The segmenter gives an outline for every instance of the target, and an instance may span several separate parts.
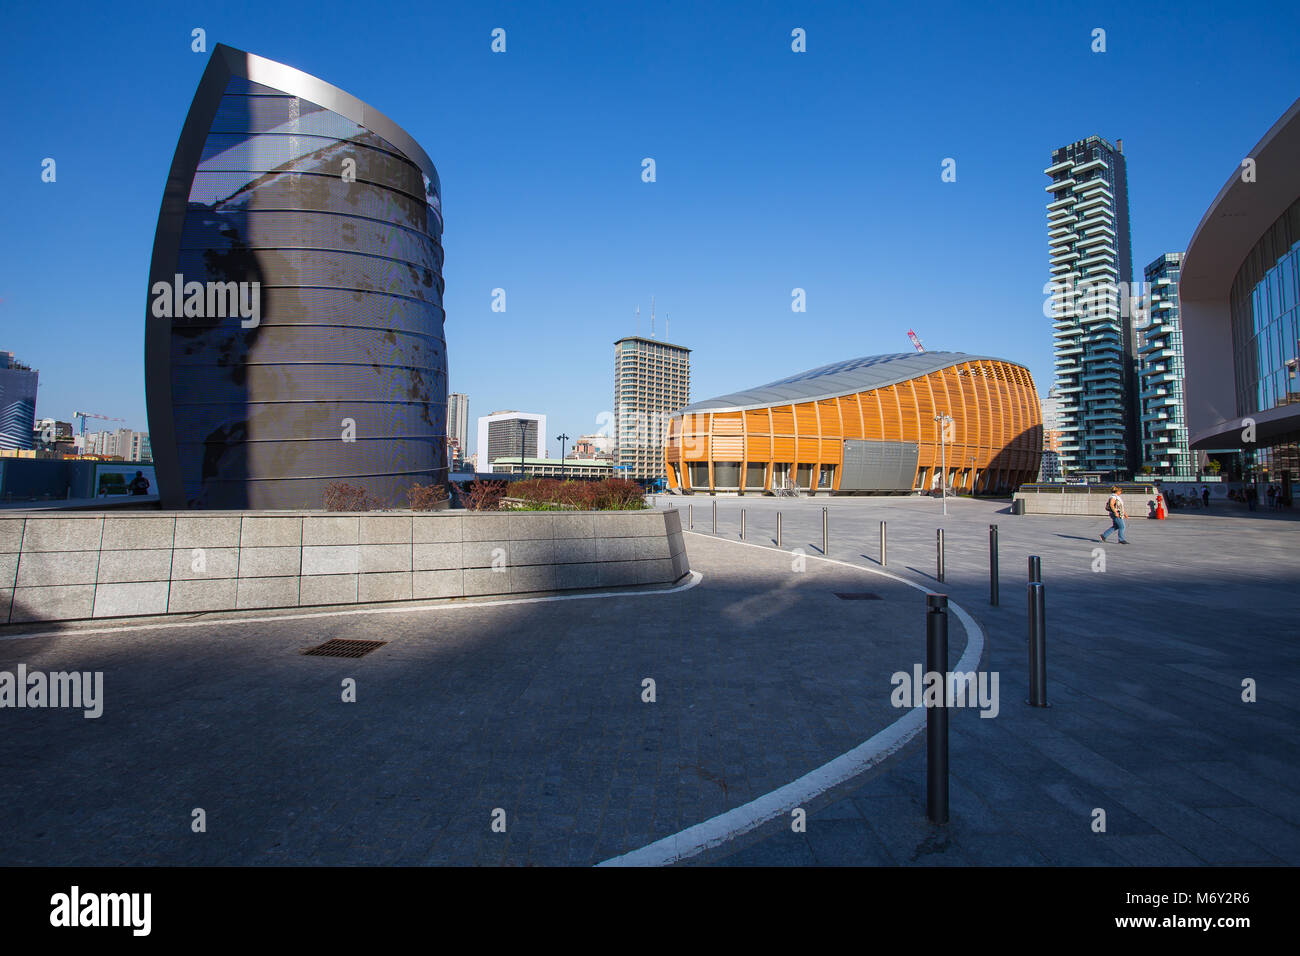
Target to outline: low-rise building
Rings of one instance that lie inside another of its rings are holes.
[[[526,458],[522,465],[519,460],[501,459],[494,463],[493,474],[522,474],[533,477],[582,478],[607,478],[613,476],[613,461],[608,459],[572,458],[559,459],[547,458]]]

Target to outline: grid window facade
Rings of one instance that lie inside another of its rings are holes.
[[[644,481],[665,478],[664,451],[668,420],[677,411],[689,404],[690,374],[690,349],[652,339],[630,336],[615,342],[615,475]]]

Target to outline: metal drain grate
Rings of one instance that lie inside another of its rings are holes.
[[[836,596],[842,600],[882,600],[879,594],[868,592],[836,592]]]
[[[303,652],[306,656],[321,656],[341,658],[360,658],[382,646],[386,646],[387,641],[371,641],[348,639],[332,639],[324,643]]]

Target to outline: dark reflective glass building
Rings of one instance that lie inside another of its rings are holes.
[[[447,361],[444,334],[440,188],[436,168],[418,144],[387,117],[334,86],[281,64],[218,44],[210,60],[186,120],[165,189],[152,259],[146,320],[146,384],[151,437],[163,507],[225,509],[321,508],[325,488],[336,481],[363,486],[377,499],[401,505],[411,484],[446,481]]]

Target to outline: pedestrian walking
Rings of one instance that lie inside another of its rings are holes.
[[[1208,509],[1210,500],[1210,493],[1207,486],[1203,486],[1202,491],[1202,500],[1204,509]]]
[[[1113,532],[1118,532],[1118,539],[1121,544],[1128,544],[1125,535],[1127,514],[1118,486],[1112,486],[1110,495],[1106,504],[1106,511],[1112,519],[1112,527],[1100,534],[1100,540],[1106,542],[1109,534]]]
[[[1269,510],[1275,510],[1277,493],[1276,487],[1271,482],[1268,486],[1267,491],[1268,506]]]

